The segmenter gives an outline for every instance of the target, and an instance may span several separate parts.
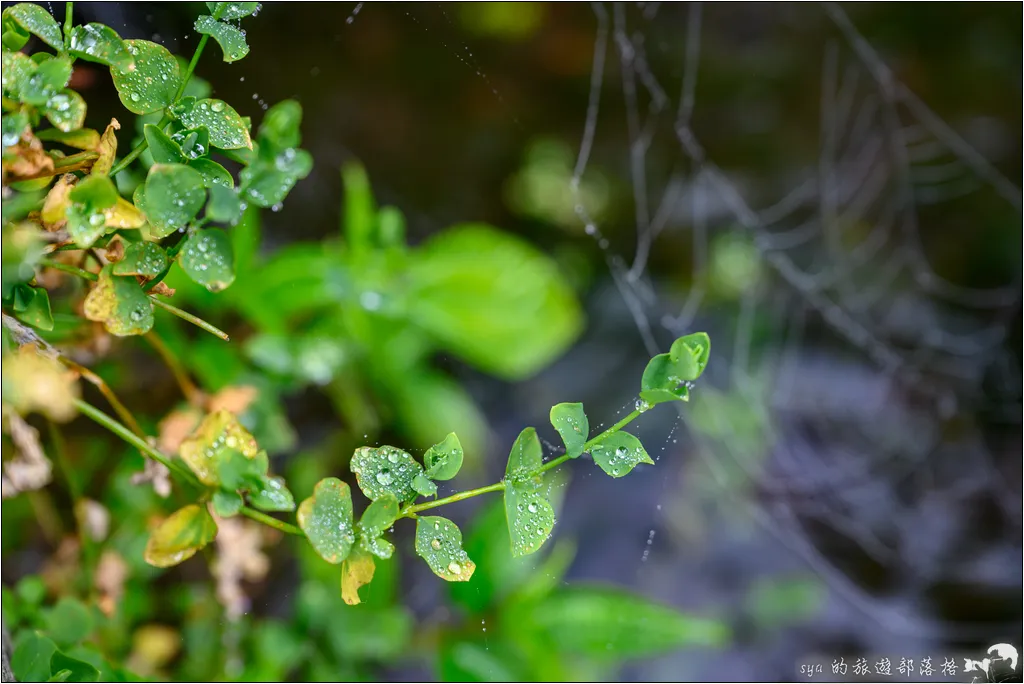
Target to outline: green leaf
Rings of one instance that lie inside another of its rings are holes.
[[[152,303],[135,278],[116,276],[112,273],[113,265],[108,265],[100,272],[98,281],[89,292],[84,303],[84,314],[90,320],[102,322],[108,331],[115,336],[141,335],[149,331],[154,323]]]
[[[30,71],[19,83],[20,96],[23,102],[39,107],[45,107],[52,98],[65,88],[69,81],[72,69],[71,61],[63,56],[44,61],[33,68],[26,66]]]
[[[207,158],[201,158],[188,161],[188,165],[201,173],[204,185],[208,189],[217,186],[228,188],[233,188],[234,181],[229,171],[221,165]]]
[[[641,382],[642,390],[640,394],[642,399],[652,405],[677,400],[688,401],[688,390],[685,386],[681,386],[682,379],[679,374],[678,365],[672,361],[670,354],[660,354],[653,357],[649,362],[644,371]]]
[[[220,469],[231,466],[224,452],[236,452],[251,460],[253,472],[257,475],[265,474],[267,469],[265,453],[261,458],[256,440],[239,422],[235,415],[225,410],[220,410],[207,415],[189,437],[183,441],[179,449],[179,455],[203,484],[210,486],[220,486],[224,480]],[[225,485],[230,489],[236,489],[241,486],[240,482],[231,481]],[[249,464],[243,464],[245,472],[249,471]]]
[[[119,276],[141,276],[148,279],[156,278],[167,266],[168,262],[165,250],[157,243],[146,241],[131,243],[126,247],[123,258],[113,265],[113,274]]]
[[[218,490],[214,492],[211,501],[215,513],[221,517],[231,517],[238,514],[244,504],[242,497],[236,491]]]
[[[20,283],[15,286],[14,293],[14,308],[15,316],[21,321],[39,329],[49,331],[53,329],[53,320],[48,293],[44,288],[30,286],[24,283]]]
[[[114,30],[103,24],[94,22],[86,24],[75,26],[71,32],[69,53],[84,60],[100,63],[121,71],[130,70],[133,66],[137,67],[135,60],[125,43]]]
[[[206,193],[202,176],[199,172],[183,164],[155,164],[150,169],[145,184],[143,209],[154,228],[153,234],[157,237],[164,237],[184,228],[194,219],[205,203]]]
[[[176,59],[166,48],[156,43],[144,40],[126,40],[125,44],[129,53],[135,60],[134,69],[123,69],[116,66],[111,67],[112,80],[124,107],[135,114],[146,114],[158,111],[171,105],[182,80],[181,69]]]
[[[410,284],[409,316],[414,323],[435,338],[438,343],[484,370],[507,379],[520,379],[531,375],[566,350],[582,330],[583,316],[576,296],[555,263],[544,254],[519,238],[486,225],[459,225],[432,237],[412,252],[408,276]]]
[[[336,478],[325,478],[316,485],[313,495],[302,502],[298,507],[297,522],[316,552],[329,563],[336,564],[343,562],[348,556],[355,541],[355,528],[353,522],[353,510],[350,489],[347,484]]]
[[[463,448],[456,434],[453,432],[448,434],[442,442],[429,448],[425,454],[424,461],[426,476],[433,480],[449,480],[455,477],[461,468],[463,461]]]
[[[245,35],[241,30],[229,24],[219,21],[208,15],[200,15],[195,22],[195,30],[201,34],[208,35],[215,39],[223,51],[224,61],[230,63],[240,60],[248,54],[249,48],[246,42]]]
[[[506,468],[506,479],[516,481],[535,477],[542,464],[542,448],[535,429],[529,426],[523,430],[517,438],[511,449]]]
[[[97,176],[89,175],[73,187],[70,193],[70,199],[74,202],[83,206],[86,211],[91,212],[102,210],[113,206],[119,197],[116,187],[111,179],[106,176]]]
[[[344,602],[349,605],[358,605],[361,601],[358,593],[358,589],[373,580],[376,565],[372,555],[362,547],[355,547],[348,558],[342,563],[341,594]]]
[[[70,89],[64,89],[52,95],[47,101],[44,110],[46,117],[54,127],[63,132],[69,132],[81,128],[84,123],[87,106],[81,95]]]
[[[16,639],[10,663],[12,669],[20,682],[33,682],[44,681],[50,677],[51,673],[50,663],[52,655],[57,651],[57,646],[53,641],[30,630],[25,630]]]
[[[578,458],[583,452],[583,448],[589,434],[589,421],[584,411],[582,403],[561,403],[552,407],[550,411],[550,420],[566,446],[566,454],[571,458]]]
[[[682,381],[693,381],[700,377],[706,367],[710,352],[710,340],[708,335],[702,331],[681,337],[673,342],[670,352],[671,359],[676,366],[678,373]]]
[[[179,255],[179,263],[183,270],[192,280],[213,292],[221,291],[231,285],[235,278],[233,254],[231,240],[223,230],[214,228],[195,232],[187,240]]]
[[[182,124],[189,128],[205,127],[209,132],[210,142],[213,146],[226,150],[252,147],[248,128],[236,110],[222,100],[214,99],[204,99],[193,102],[183,103],[175,106],[172,110]]]
[[[196,128],[184,128],[174,131],[171,136],[172,140],[178,143],[186,159],[195,160],[203,158],[208,158],[211,151],[210,138],[209,130],[205,127],[200,127]]]
[[[148,144],[150,152],[155,162],[161,164],[176,164],[185,162],[186,160],[180,146],[158,126],[153,124],[145,124],[144,129],[144,136]]]
[[[0,44],[8,51],[17,51],[22,49],[28,42],[30,38],[30,34],[22,29],[17,23],[5,16],[4,16],[0,25]]]
[[[555,523],[554,509],[550,502],[540,491],[539,484],[530,480],[514,482],[507,479],[504,498],[506,518],[511,544],[512,555],[516,557],[523,556],[536,552],[548,539]]]
[[[72,675],[72,671],[69,669],[62,669],[53,674],[46,682],[68,682]]]
[[[71,657],[59,651],[55,651],[51,656],[50,669],[54,675],[61,674],[60,679],[50,681],[74,682],[95,682],[99,680],[100,674],[99,670],[93,665],[84,661]]]
[[[144,551],[144,560],[155,567],[170,567],[178,564],[189,558],[215,538],[217,531],[217,526],[207,509],[192,503],[180,509],[164,520],[150,536]]]
[[[376,212],[376,205],[368,177],[362,165],[354,162],[343,164],[341,171],[344,194],[343,212],[345,237],[349,245],[357,251],[369,248],[372,243]]]
[[[38,66],[24,53],[3,51],[2,56],[2,85],[3,91],[9,93],[13,96],[21,98],[21,93]]]
[[[297,148],[301,143],[300,125],[302,118],[302,107],[296,100],[284,100],[271,107],[265,114],[259,128],[258,139],[260,146],[260,152],[269,151],[274,158],[279,153],[290,148]]]
[[[29,126],[29,120],[28,113],[23,109],[2,117],[2,146],[6,148],[17,144],[22,135]],[[41,140],[46,139],[41,135],[36,136]]]
[[[526,614],[514,617],[519,624],[530,624],[543,642],[558,643],[560,650],[593,657],[614,659],[646,657],[673,651],[689,646],[723,647],[729,640],[729,630],[722,622],[685,615],[637,596],[618,590],[593,587],[574,587],[551,594],[543,601],[532,602],[524,606]]]
[[[623,431],[618,431],[611,434],[590,449],[593,460],[609,475],[615,478],[626,476],[638,463],[654,464],[639,440],[631,434]]]
[[[67,132],[52,128],[36,132],[36,137],[40,140],[57,142],[67,146],[82,150],[93,150],[100,145],[100,135],[95,129],[80,129]],[[15,116],[25,113],[19,111]],[[4,122],[11,117],[5,117]]]
[[[17,4],[6,9],[3,13],[5,18],[9,17],[26,31],[37,36],[52,48],[59,51],[63,49],[62,33],[59,25],[49,12],[38,5],[26,2]]]
[[[412,483],[416,476],[423,473],[423,467],[406,452],[391,446],[384,446],[379,448],[363,447],[356,449],[350,463],[350,469],[355,474],[361,491],[371,500],[375,500],[390,493],[400,502],[412,500],[417,495]]]
[[[359,520],[359,531],[364,538],[371,539],[381,536],[385,531],[393,525],[399,514],[399,502],[394,495],[387,493],[370,503]]]
[[[242,214],[241,202],[237,194],[230,186],[218,185],[213,185],[209,188],[209,199],[206,209],[206,217],[215,222],[232,224],[238,221]]]
[[[47,635],[61,646],[69,646],[77,643],[87,637],[93,630],[95,623],[90,609],[80,601],[71,597],[63,597],[51,608],[43,611],[43,620],[46,626]]]
[[[435,516],[417,518],[415,542],[416,553],[425,560],[433,572],[446,581],[455,582],[469,581],[477,567],[462,547],[462,533],[453,522],[443,517]]]
[[[283,478],[263,475],[260,479],[258,485],[249,489],[249,502],[259,510],[270,512],[285,512],[295,510],[295,501]]]
[[[437,486],[426,474],[418,474],[413,481],[412,486],[415,491],[422,496],[435,496],[437,491]]]
[[[228,20],[239,19],[253,14],[259,10],[260,2],[207,2],[206,4],[210,12],[217,16],[219,19]]]
[[[220,441],[214,441],[212,445],[214,452],[214,465],[220,486],[226,490],[233,491],[255,487],[261,484],[261,478],[266,475],[269,465],[268,459],[265,453],[261,451],[251,458],[237,448],[229,447]]]
[[[273,206],[283,201],[297,182],[308,175],[312,168],[312,156],[303,149],[289,148],[278,154],[272,162],[258,160],[240,172],[240,183],[243,194],[250,202],[264,208]]]

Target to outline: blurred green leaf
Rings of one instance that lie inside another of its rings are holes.
[[[336,564],[342,563],[349,554],[355,540],[355,532],[351,494],[349,486],[337,478],[325,478],[316,485],[313,495],[302,502],[298,507],[297,518],[299,526],[305,533],[310,543],[320,556],[329,563]]]
[[[641,463],[654,464],[641,443],[635,436],[621,430],[611,434],[600,442],[591,447],[590,452],[596,464],[606,473],[615,478],[622,477],[630,473],[635,466]]]
[[[220,223],[233,223],[239,220],[242,214],[241,202],[237,193],[232,189],[231,184],[215,184],[208,186],[209,192],[209,201],[206,208],[206,215],[210,220]]]
[[[477,566],[469,557],[462,545],[462,533],[452,521],[439,516],[425,516],[417,518],[415,542],[416,553],[427,562],[434,574],[449,582],[469,582]]]
[[[287,149],[298,147],[301,142],[300,126],[302,118],[302,107],[296,100],[284,100],[274,105],[265,113],[258,132],[261,153],[265,150],[271,153],[272,157]]]
[[[125,43],[114,30],[103,24],[94,22],[76,26],[71,31],[69,53],[85,60],[100,63],[121,71],[130,70],[135,65],[135,60]]]
[[[68,596],[64,596],[53,607],[43,611],[42,616],[46,627],[47,635],[60,645],[66,647],[77,643],[85,638],[92,632],[95,622],[89,608],[80,601]]]
[[[49,678],[51,674],[51,658],[57,650],[56,644],[51,640],[32,631],[26,630],[20,634],[15,641],[10,663],[12,670],[21,682],[41,682]]]
[[[214,539],[217,532],[216,524],[206,508],[192,504],[180,509],[164,520],[150,536],[146,546],[144,556],[147,563],[157,567],[168,567],[176,565],[188,559]]]
[[[483,370],[508,379],[520,379],[531,375],[566,350],[582,329],[583,317],[578,301],[553,261],[534,247],[514,236],[485,225],[473,224],[454,227],[434,236],[413,252],[408,275],[410,284],[409,315],[412,321],[430,334],[443,346],[460,355]]]
[[[254,507],[260,510],[270,512],[285,512],[295,510],[295,504],[294,499],[283,478],[263,475],[259,480],[258,484],[249,489],[249,500]]]
[[[343,225],[345,238],[350,247],[358,253],[371,247],[376,211],[376,206],[368,176],[362,165],[356,162],[347,162],[342,167],[341,171],[343,190]]]
[[[561,403],[552,407],[550,411],[550,421],[562,438],[566,448],[566,454],[572,458],[576,458],[581,455],[589,434],[589,421],[585,413],[582,403]]]
[[[74,682],[94,682],[98,681],[100,673],[92,664],[71,657],[59,651],[55,651],[51,657],[50,664],[51,674],[62,673],[61,679],[51,681]]]
[[[219,21],[208,15],[200,15],[197,19],[194,27],[197,32],[211,36],[220,46],[222,50],[224,61],[230,63],[240,60],[248,54],[249,47],[245,39],[245,34],[237,28],[229,24]]]
[[[294,148],[288,148],[277,154],[272,160],[266,161],[260,159],[243,169],[240,174],[240,185],[244,198],[260,207],[272,207],[282,202],[297,182],[309,174],[313,166],[312,156],[305,150]]]
[[[242,497],[236,491],[216,490],[211,499],[215,514],[221,517],[231,517],[238,514],[244,504]]]
[[[447,435],[443,441],[430,447],[424,455],[424,463],[426,471],[426,476],[434,480],[449,480],[455,477],[461,468],[463,461],[463,448],[456,434],[452,432]]]
[[[443,438],[447,430],[455,430],[460,436],[460,442],[471,457],[465,468],[479,467],[480,461],[473,459],[484,451],[487,445],[488,430],[486,419],[477,404],[464,388],[450,378],[439,372],[419,369],[387,384],[398,427],[417,445],[430,445]]]
[[[766,630],[773,630],[779,627],[801,622],[810,619],[820,607],[824,598],[824,592],[820,582],[813,578],[784,577],[768,579],[756,582],[750,591],[745,602],[748,610],[757,624]]]
[[[3,11],[4,18],[10,18],[26,31],[37,36],[51,47],[58,51],[63,49],[63,41],[60,27],[50,13],[40,6],[33,3],[24,2],[9,7]]]
[[[231,240],[223,230],[214,228],[197,231],[190,235],[180,253],[179,260],[181,267],[192,280],[205,287],[212,292],[219,292],[230,286],[235,280],[234,263]]]
[[[128,52],[134,59],[134,69],[129,69],[111,66],[112,79],[121,101],[125,108],[136,114],[146,114],[158,111],[171,105],[182,80],[181,68],[172,54],[163,46],[153,42],[144,40],[126,40],[125,45]]]
[[[49,331],[53,329],[53,320],[48,293],[43,287],[33,287],[23,283],[18,283],[14,288],[13,310],[16,317],[23,322],[39,329]]]

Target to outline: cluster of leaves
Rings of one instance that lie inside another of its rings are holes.
[[[309,153],[299,148],[300,106],[287,100],[268,111],[255,139],[250,135],[251,123],[226,102],[205,96],[203,83],[191,78],[196,59],[187,66],[160,44],[143,40],[122,40],[112,28],[96,23],[61,26],[39,5],[21,3],[3,10],[3,181],[20,191],[38,193],[48,188],[37,210],[28,214],[28,223],[62,251],[104,248],[105,261],[83,307],[86,318],[101,322],[112,335],[141,335],[153,328],[154,295],[171,293],[160,285],[174,263],[195,283],[211,291],[221,291],[235,281],[234,256],[224,226],[237,224],[246,206],[270,207],[281,202],[297,181],[309,173],[312,163]],[[83,127],[86,115],[85,99],[67,87],[78,58],[107,66],[123,106],[138,117],[142,135],[139,145],[118,164],[117,119],[100,132]],[[242,31],[225,21],[238,20],[257,11],[258,3],[208,3],[211,14],[200,17],[195,27],[221,44],[226,62],[240,59],[247,51]],[[30,282],[4,279],[3,302],[18,318],[45,331],[54,327],[47,290]],[[145,177],[118,173],[144,151]],[[57,52],[22,53],[32,34]],[[237,185],[223,160],[241,165]],[[79,151],[67,156],[61,147]],[[38,128],[45,119],[53,128]]]

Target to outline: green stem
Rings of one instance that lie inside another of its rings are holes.
[[[83,555],[82,574],[82,581],[86,595],[90,595],[92,588],[92,572],[96,562],[96,548],[91,536],[80,518],[79,502],[83,500],[84,494],[74,474],[75,472],[67,457],[65,442],[56,424],[52,421],[47,421],[56,462],[63,474],[68,486],[68,491],[72,499],[73,509]]]
[[[110,169],[109,176],[112,178],[122,171],[140,156],[148,147],[148,141],[144,136],[142,141],[123,158]],[[156,126],[161,129],[169,123],[171,119],[169,115],[165,115]]]
[[[73,2],[66,2],[66,8],[64,28],[63,32],[64,44],[64,50],[67,51],[70,47],[70,38],[73,25]]]
[[[506,488],[503,481],[483,487],[458,493],[441,499],[425,502],[421,504],[410,506],[404,509],[402,513],[402,517],[414,517],[417,512],[434,508],[448,504],[471,498],[484,494],[497,491],[502,491]]]
[[[41,259],[39,263],[44,267],[51,268],[65,272],[94,282],[98,280],[98,275],[75,266],[47,259]]]
[[[305,536],[304,532],[297,526],[281,521],[269,515],[248,507],[243,507],[240,511],[242,515],[254,520],[262,523],[286,533],[298,536]]]
[[[189,470],[170,459],[116,420],[84,401],[75,398],[74,403],[77,409],[92,420],[104,427],[138,450],[144,455],[160,463],[189,483],[197,486],[201,486],[197,479]]]
[[[156,296],[151,294],[150,298],[156,305],[210,333],[225,341],[229,341],[229,335],[220,329],[188,312],[178,308],[157,298]]]

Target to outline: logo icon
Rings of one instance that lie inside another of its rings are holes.
[[[977,672],[971,682],[998,682],[1021,681],[1016,675],[1018,666],[1018,650],[1010,644],[1001,643],[990,646],[987,651],[988,657],[978,660],[965,658],[964,672]]]

